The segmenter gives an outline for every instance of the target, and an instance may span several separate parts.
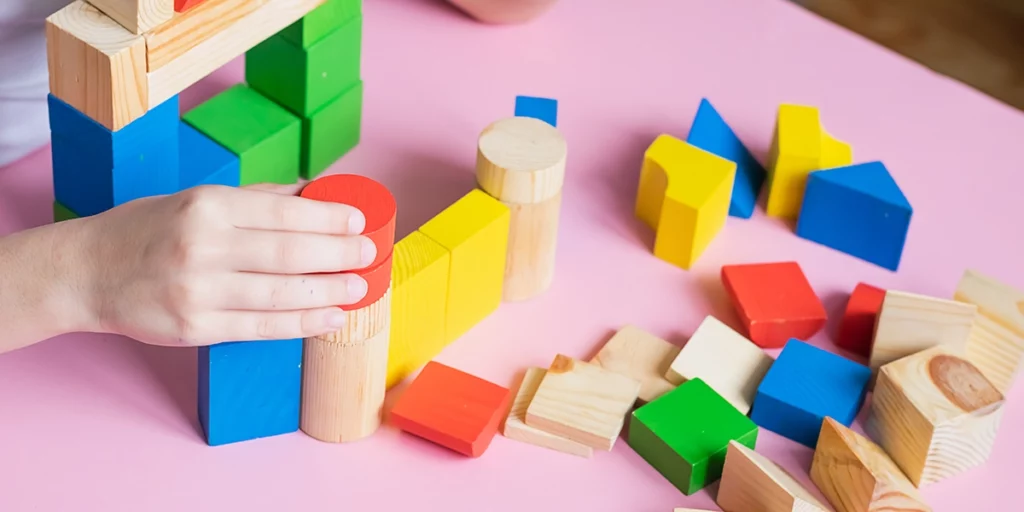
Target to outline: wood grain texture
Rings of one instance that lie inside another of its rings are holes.
[[[869,434],[892,458],[914,485],[918,487],[943,480],[984,463],[990,456],[1004,409],[1004,397],[979,370],[959,353],[940,345],[885,365],[880,370],[866,427]]]
[[[542,368],[529,368],[526,372],[522,383],[514,399],[509,413],[504,424],[503,433],[505,437],[526,443],[562,452],[587,458],[591,457],[593,453],[593,448],[560,436],[546,432],[525,424],[526,410],[536,394],[542,380],[546,374],[546,370]]]
[[[141,34],[154,28],[170,20],[174,12],[174,0],[87,0],[93,5],[134,34]]]
[[[885,511],[930,512],[932,508],[926,504],[917,490],[902,471],[877,444],[830,418],[825,418],[810,468],[811,479],[838,512],[881,512]]]
[[[783,468],[763,455],[735,441],[730,441],[727,451],[717,502],[724,512],[826,512],[830,509],[824,504]]]
[[[590,362],[603,368],[632,378],[641,382],[639,397],[640,401],[649,402],[676,387],[666,377],[667,368],[679,352],[678,347],[633,325],[626,325],[610,338]]]
[[[899,291],[889,290],[885,295],[875,328],[869,364],[873,371],[890,362],[937,345],[942,345],[960,353],[965,352],[978,307],[970,304]]]
[[[482,190],[503,202],[525,204],[542,202],[561,192],[563,183],[567,156],[567,143],[557,128],[537,119],[525,117],[511,117],[494,122],[483,130],[479,136],[476,167],[477,180]]]
[[[1016,289],[975,270],[968,269],[963,275],[954,294],[954,300],[977,305],[978,315],[967,344],[967,356],[989,379],[1001,392],[1006,393],[1011,387],[1024,359],[1024,291]]]
[[[143,37],[131,33],[115,21],[84,1],[75,1],[47,18],[46,30],[50,91],[54,95],[112,131],[117,131],[146,113],[150,107],[145,62],[145,41]]]
[[[148,72],[152,72],[170,63],[194,47],[237,22],[266,3],[266,0],[207,0],[189,10],[175,15],[167,22],[145,33]]]
[[[522,301],[536,297],[550,288],[554,280],[556,260],[556,250],[562,195],[559,191],[552,197],[538,203],[522,204],[503,202],[510,210],[510,222],[508,244],[503,287],[503,301]]]

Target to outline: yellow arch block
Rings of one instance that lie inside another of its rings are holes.
[[[656,231],[654,250],[655,256],[684,269],[689,269],[701,255],[726,222],[736,170],[735,163],[698,148],[669,135],[660,135],[646,151],[641,172],[636,204],[636,216]]]

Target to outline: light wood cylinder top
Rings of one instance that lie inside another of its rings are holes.
[[[479,138],[477,164],[477,179],[481,188],[490,195],[506,203],[528,204],[541,202],[558,194],[562,190],[567,153],[567,144],[561,133],[554,127],[538,119],[523,117],[512,117],[496,121],[483,130]]]

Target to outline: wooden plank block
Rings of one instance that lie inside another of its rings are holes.
[[[717,499],[717,503],[726,512],[830,512],[829,507],[823,503],[783,468],[765,456],[735,441],[730,441],[728,447]]]
[[[239,186],[240,172],[240,166],[238,157],[214,141],[181,120],[179,124],[179,159],[180,165],[179,186],[181,190],[204,185],[217,185],[233,187]]]
[[[689,496],[720,478],[729,441],[737,441],[753,450],[757,442],[758,428],[751,420],[737,410],[700,379],[693,379],[682,384],[672,391],[634,411],[630,419],[627,442],[639,455],[683,493]]]
[[[639,400],[649,402],[675,388],[675,385],[666,378],[668,367],[679,352],[680,348],[633,325],[626,325],[610,338],[590,362],[611,371],[633,378],[641,383]]]
[[[831,418],[826,418],[822,425],[818,443],[815,449],[810,474],[812,480],[838,512],[904,511],[911,512],[930,512],[931,510],[903,472],[880,447],[865,437],[842,425]]]
[[[869,364],[873,371],[890,362],[937,345],[944,345],[959,353],[965,352],[978,307],[972,304],[893,290],[888,290],[885,295],[875,329]]]
[[[846,350],[865,357],[870,357],[871,347],[875,326],[885,295],[885,290],[865,283],[858,283],[849,297],[839,328],[836,340],[836,345]]]
[[[142,34],[170,20],[174,12],[174,0],[87,0],[91,4],[108,16],[116,21],[133,34]]]
[[[791,338],[807,340],[823,328],[826,321],[825,309],[797,262],[774,262],[767,263],[724,265],[721,270],[723,284],[738,314],[749,339],[761,348],[780,348]]]
[[[152,72],[174,61],[199,44],[238,22],[267,2],[263,0],[207,0],[199,4],[189,6],[194,8],[181,10],[168,22],[145,33],[147,71]]]
[[[626,415],[636,400],[641,386],[640,381],[610,371],[593,364],[584,362],[559,354],[550,366],[526,412],[525,421],[527,425],[577,442],[600,450],[611,451],[624,424]]]
[[[549,124],[553,127],[557,127],[557,122],[558,102],[556,99],[531,96],[525,96],[519,95],[515,100],[514,115],[518,117],[528,117],[537,119],[545,122]]]
[[[470,457],[479,457],[487,450],[497,430],[503,413],[509,405],[510,393],[508,389],[448,366],[433,361],[428,363],[397,401],[391,412],[391,419],[395,426],[409,433]]]
[[[591,458],[594,448],[571,440],[527,425],[525,421],[527,408],[534,398],[542,380],[546,374],[546,370],[542,368],[529,368],[515,397],[503,428],[503,435],[508,438],[546,448],[587,458]]]
[[[963,275],[954,294],[955,300],[976,305],[979,310],[967,344],[967,356],[1001,392],[1006,393],[1010,388],[1021,367],[1024,356],[1024,291],[1014,288],[976,270],[968,269]]]
[[[354,17],[362,15],[362,0],[327,0],[320,6],[315,9],[298,21],[286,28],[280,34],[295,45],[304,48],[310,47]]]
[[[145,39],[132,33],[85,1],[77,0],[47,18],[46,29],[50,92],[111,131],[117,131],[177,94],[169,93],[158,99],[149,98],[145,59]]]
[[[707,316],[671,363],[665,375],[669,382],[677,385],[687,380],[700,378],[743,414],[748,414],[761,381],[772,364],[774,360],[750,341],[714,317]]]
[[[872,404],[865,428],[868,433],[891,457],[916,487],[938,482],[985,463],[991,454],[1004,410],[1005,397],[979,370],[959,353],[946,346],[939,345],[881,366],[872,398]]]

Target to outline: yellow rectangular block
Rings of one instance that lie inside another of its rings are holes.
[[[417,230],[395,244],[393,249],[390,341],[387,371],[387,388],[394,386],[438,355],[448,343],[445,333],[446,303],[447,299],[450,262],[450,251]]]
[[[436,242],[449,251],[451,255],[448,282],[445,336],[446,342],[451,342],[461,336],[495,310],[501,304],[510,222],[510,209],[499,201],[480,190],[474,189],[419,228],[420,232]]]

